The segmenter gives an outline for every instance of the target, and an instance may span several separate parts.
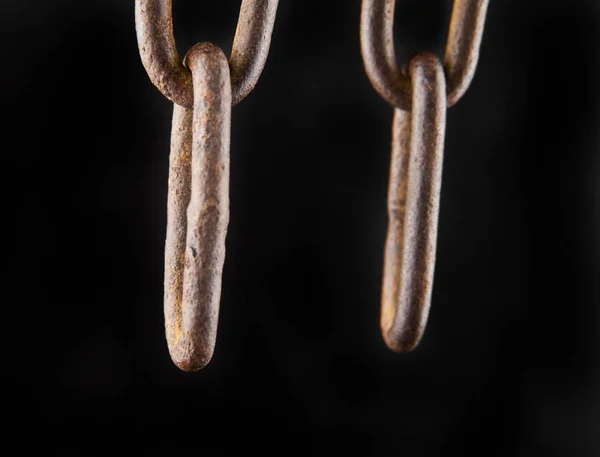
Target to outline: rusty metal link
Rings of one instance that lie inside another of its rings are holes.
[[[172,9],[172,0],[136,0],[135,15],[138,44],[143,64],[152,82],[168,99],[181,106],[192,109],[194,100],[191,73],[183,64],[177,51],[173,32]],[[243,0],[240,11],[230,62],[230,69],[232,80],[232,105],[236,104],[245,98],[255,86],[265,65],[269,49],[278,4],[278,0]]]
[[[277,8],[279,0],[243,0],[230,62],[219,48],[209,43],[201,43],[193,46],[182,63],[176,49],[172,21],[172,0],[136,0],[136,29],[141,58],[151,80],[167,98],[174,102],[169,177],[167,232],[165,251],[165,275],[164,308],[166,337],[172,361],[184,371],[195,371],[204,367],[212,357],[216,340],[227,228],[229,220],[229,155],[232,106],[242,100],[256,85],[267,58]]]
[[[402,110],[411,110],[411,84],[409,76],[397,64],[394,47],[393,31],[395,0],[363,0],[361,12],[360,31],[362,56],[367,74],[375,90],[391,105]],[[467,89],[473,77],[477,64],[487,8],[489,0],[454,0],[452,15],[447,42],[444,63],[447,85],[447,106],[452,106],[460,99]]]
[[[388,200],[388,213],[389,221],[385,251],[382,294],[381,327],[386,344],[394,351],[402,352],[412,350],[418,343],[423,333],[428,317],[432,290],[435,259],[446,115],[446,86],[443,68],[437,57],[426,52],[415,55],[409,62],[409,75],[412,82],[412,112],[395,109]]]
[[[190,68],[193,80],[194,106],[193,111],[174,104],[169,182],[167,232],[165,255],[165,324],[168,346],[173,361],[182,370],[195,371],[204,367],[211,359],[216,339],[222,274],[225,255],[225,241],[229,216],[229,159],[231,108],[231,90],[230,73],[226,57],[220,49],[209,43],[202,43],[194,46],[186,56],[186,65]]]
[[[434,274],[444,138],[447,108],[457,102],[466,91],[473,77],[478,58],[488,0],[454,0],[452,16],[443,67],[435,54],[422,52],[417,54],[409,61],[408,74],[399,68],[394,51],[393,28],[395,0],[363,0],[362,4],[360,29],[361,49],[366,72],[375,90],[390,104],[395,107],[388,198],[388,229],[385,248],[380,323],[384,339],[389,348],[398,352],[410,351],[416,347],[422,337],[429,314]]]

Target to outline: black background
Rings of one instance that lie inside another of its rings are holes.
[[[217,348],[207,369],[191,375],[179,371],[170,361],[164,337],[162,309],[163,259],[171,104],[150,84],[137,54],[133,0],[3,0],[0,12],[3,163],[4,289],[2,330],[3,434],[24,449],[39,447],[66,456],[188,450],[194,455],[334,455],[379,456],[412,455],[593,456],[600,455],[599,266],[600,199],[597,86],[598,5],[596,1],[491,0],[478,69],[469,92],[448,114],[435,284],[428,328],[418,349],[407,355],[392,354],[383,344],[378,325],[392,110],[372,89],[363,70],[358,37],[360,0],[281,0],[268,62],[256,90],[232,112],[231,208]],[[197,41],[212,41],[230,52],[240,0],[215,1],[175,1],[176,36],[181,54]],[[450,1],[400,0],[396,9],[397,58],[403,62],[417,49],[443,51]]]

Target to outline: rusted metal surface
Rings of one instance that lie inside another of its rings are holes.
[[[385,247],[381,313],[381,330],[386,343],[393,351],[402,352],[413,350],[422,338],[429,313],[434,273],[446,110],[460,99],[467,89],[474,75],[479,54],[488,0],[454,0],[452,15],[443,68],[437,57],[430,53],[421,52],[410,60],[407,75],[396,62],[393,35],[395,0],[362,0],[360,35],[362,56],[366,72],[375,90],[390,104],[395,107],[388,201],[388,230]]]
[[[254,88],[257,83],[265,65],[269,51],[272,33],[274,26],[278,4],[278,0],[244,0],[241,5],[239,17],[230,60],[230,65],[232,80],[232,90],[233,106],[244,99]]]
[[[395,0],[363,0],[361,14],[360,29],[362,54],[366,72],[375,90],[391,105],[402,110],[410,110],[412,101],[410,78],[401,69],[396,60],[393,37],[393,29]],[[447,82],[448,108],[456,103],[466,91],[473,77],[476,68],[487,8],[489,0],[455,0],[454,3],[445,56],[445,65]]]
[[[175,105],[173,122],[169,185],[167,237],[165,255],[165,324],[168,344],[171,356],[176,365],[183,370],[194,371],[203,368],[211,359],[216,341],[222,273],[225,256],[225,241],[229,217],[229,159],[231,108],[231,87],[229,67],[225,56],[220,49],[209,43],[201,43],[191,49],[186,58],[186,65],[190,68],[193,79],[194,111]]]
[[[167,228],[165,252],[164,311],[166,336],[171,356],[177,365],[185,369],[185,349],[182,341],[183,331],[183,323],[182,306],[184,267],[187,230],[187,208],[190,202],[191,192],[192,126],[193,112],[174,103],[173,121],[172,125],[167,207]]]
[[[409,66],[409,75],[412,82],[412,111],[395,110],[393,130],[391,164],[388,199],[388,213],[389,221],[385,252],[382,295],[381,327],[386,344],[394,351],[402,352],[412,350],[418,343],[423,333],[429,313],[435,262],[437,232],[446,114],[446,86],[443,68],[436,56],[429,53],[420,53],[411,59]]]
[[[182,62],[176,49],[172,17],[172,0],[136,0],[136,30],[141,59],[153,84],[169,99],[174,102],[169,179],[167,236],[165,251],[165,275],[164,308],[166,336],[171,357],[178,367],[186,371],[195,371],[204,367],[212,358],[216,340],[226,235],[229,218],[229,160],[231,108],[252,91],[262,73],[268,54],[278,4],[278,0],[242,0],[230,62],[219,48],[209,43],[201,43],[194,46]]]
[[[177,51],[174,37],[172,15],[172,0],[136,0],[135,9],[137,38],[142,62],[152,82],[168,99],[181,106],[192,109],[194,100],[191,74],[183,64]],[[232,99],[234,105],[243,99],[255,86],[264,67],[268,54],[278,4],[278,0],[243,0],[232,50],[232,55],[230,63],[232,78]]]

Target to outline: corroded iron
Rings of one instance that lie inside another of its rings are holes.
[[[201,43],[194,46],[182,62],[176,50],[172,22],[172,0],[136,0],[136,28],[141,58],[151,80],[174,105],[170,161],[167,233],[165,251],[165,278],[164,307],[166,335],[171,358],[178,367],[186,371],[195,371],[204,367],[212,357],[216,341],[227,228],[229,219],[229,155],[232,106],[243,99],[255,86],[263,69],[268,54],[278,0],[243,0],[230,61],[219,48],[209,43]]]
[[[152,82],[168,99],[181,106],[192,109],[194,98],[190,71],[184,66],[177,51],[174,36],[172,14],[172,0],[136,0],[135,9],[137,40],[143,64]],[[232,81],[232,100],[235,105],[249,94],[255,86],[264,67],[267,58],[279,0],[243,0],[240,11],[230,62]]]
[[[216,340],[222,273],[225,256],[225,240],[229,218],[229,156],[231,109],[231,86],[229,69],[226,57],[220,49],[209,43],[195,45],[187,54],[186,63],[191,70],[194,86],[194,112],[175,105],[170,163],[167,236],[165,258],[165,312],[167,340],[172,359],[182,370],[191,371],[203,368],[211,359]]]
[[[410,351],[417,345],[423,333],[428,317],[433,283],[442,170],[442,162],[446,115],[446,88],[443,68],[436,56],[429,53],[421,53],[410,59],[409,72],[412,83],[412,108],[410,112],[396,109],[394,118],[388,202],[388,215],[389,221],[385,251],[382,296],[381,327],[386,344],[395,351]]]
[[[430,53],[419,53],[410,60],[407,73],[400,69],[396,60],[393,37],[393,24],[395,0],[362,0],[360,34],[361,48],[365,70],[375,90],[395,109],[388,197],[388,229],[385,248],[380,323],[384,339],[389,348],[398,352],[410,351],[416,347],[422,337],[429,314],[434,274],[446,109],[458,101],[468,88],[475,72],[482,36],[488,0],[454,0],[452,15],[443,67],[437,57]]]
[[[363,0],[362,5],[360,25],[361,49],[366,72],[375,90],[391,105],[402,110],[411,110],[411,87],[410,78],[397,63],[395,53],[393,35],[395,0]],[[454,105],[466,91],[473,77],[477,64],[487,8],[489,0],[454,0],[453,8],[444,62],[447,83],[448,107]]]
[[[171,356],[175,363],[184,369],[185,353],[198,352],[182,349],[183,323],[182,305],[183,297],[183,285],[187,231],[187,210],[191,197],[192,127],[193,111],[174,104],[171,139],[170,165],[169,174],[167,206],[167,223],[165,251],[164,307],[166,336]]]

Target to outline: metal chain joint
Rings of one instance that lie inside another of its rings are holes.
[[[204,367],[212,357],[216,340],[226,235],[229,218],[229,155],[232,106],[244,99],[255,87],[266,62],[279,0],[243,0],[229,63],[222,50],[208,42],[193,46],[182,63],[176,49],[172,22],[172,0],[136,0],[136,30],[141,59],[153,84],[174,104],[169,175],[167,233],[165,251],[165,277],[164,306],[166,335],[171,358],[178,367],[186,371],[195,371]]]
[[[381,309],[381,328],[384,339],[389,348],[398,352],[410,351],[417,346],[424,332],[430,309],[435,261],[446,109],[458,101],[466,91],[474,75],[479,53],[488,0],[454,0],[452,16],[443,67],[437,56],[424,52],[418,53],[409,61],[408,74],[401,71],[396,60],[393,37],[393,24],[395,0],[363,0],[360,27],[361,49],[366,72],[375,90],[395,109],[388,200],[388,229],[385,249]]]

